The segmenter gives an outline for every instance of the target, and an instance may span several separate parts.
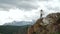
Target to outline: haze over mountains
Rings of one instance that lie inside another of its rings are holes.
[[[35,20],[31,21],[15,21],[8,23],[3,24],[3,25],[7,25],[18,26],[30,25],[33,25],[35,22]]]

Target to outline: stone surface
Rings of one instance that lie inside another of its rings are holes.
[[[45,17],[41,19],[39,18],[36,22],[35,24],[28,28],[28,34],[49,34],[53,33],[56,34],[56,32],[60,32],[60,13],[52,13],[50,14]]]

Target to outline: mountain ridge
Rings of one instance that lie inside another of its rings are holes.
[[[7,25],[18,26],[30,25],[32,25],[36,22],[34,20],[32,21],[15,21],[8,23],[3,24],[3,25]]]

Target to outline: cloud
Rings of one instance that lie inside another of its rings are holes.
[[[48,2],[46,6],[48,10],[60,11],[60,1],[58,0],[54,0],[49,2]]]
[[[36,19],[39,18],[40,14],[39,16],[39,11],[35,10],[29,11],[24,11],[17,8],[13,9],[8,10],[10,11],[0,11],[0,25],[2,25],[2,24],[14,21],[31,21]]]
[[[7,22],[11,22],[15,20],[16,21],[25,21],[34,20],[40,17],[40,15],[39,10],[42,9],[43,9],[43,10],[45,13],[44,17],[45,16],[50,13],[57,11],[57,12],[60,11],[60,1],[56,0],[0,0],[0,10],[10,10],[8,11],[0,11],[0,24],[3,24]],[[29,11],[24,11],[27,10]]]
[[[37,0],[0,0],[0,9],[2,9],[6,10],[10,9],[14,7],[16,7],[20,9],[27,10],[37,9],[38,7],[37,2],[39,1]]]
[[[41,1],[39,2],[44,1],[51,1],[49,0],[0,0],[0,10],[8,10],[12,8],[16,7],[23,10],[28,10],[37,9],[39,7],[38,2]]]
[[[41,3],[42,0],[0,0],[0,10],[5,10],[3,11],[0,11],[0,25],[1,25],[7,22],[11,22],[15,20],[16,21],[26,21],[30,20],[28,21],[39,18],[40,14],[39,16],[39,11],[37,10],[41,10],[37,8],[40,8],[38,2],[40,1]],[[24,11],[26,10],[32,10],[30,11]],[[10,10],[9,11],[5,11],[6,10]],[[46,0],[43,0],[44,1]]]

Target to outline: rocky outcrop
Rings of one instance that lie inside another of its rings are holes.
[[[54,33],[52,34],[57,34],[55,33],[60,32],[60,13],[53,13],[51,14],[50,14],[45,18],[49,19],[49,23],[51,24],[47,25],[46,29],[47,28],[49,30],[47,34]]]
[[[43,18],[37,20],[35,24],[28,28],[28,34],[52,34],[50,33],[56,34],[56,32],[60,32],[60,13],[52,13]]]

